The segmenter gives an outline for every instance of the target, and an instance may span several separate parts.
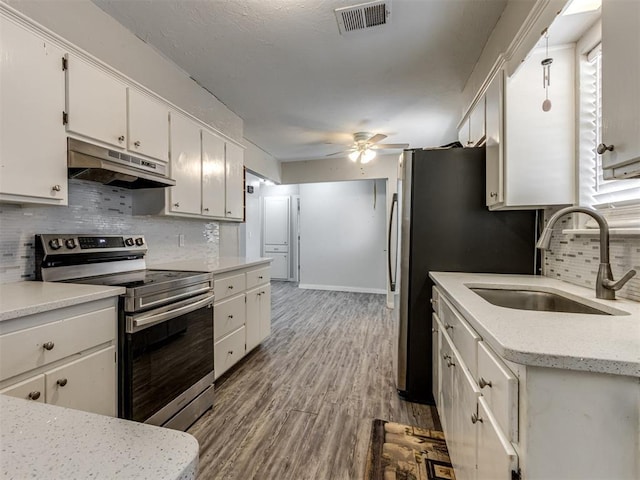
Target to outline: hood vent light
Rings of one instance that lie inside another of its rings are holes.
[[[371,2],[348,7],[339,8],[334,10],[337,20],[340,32],[342,34],[370,28],[387,24],[391,12],[389,0]]]

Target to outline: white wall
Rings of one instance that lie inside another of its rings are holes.
[[[245,198],[245,212],[246,220],[241,230],[244,229],[244,245],[241,251],[244,256],[252,258],[261,256],[261,220],[262,216],[260,195],[261,187],[260,179],[247,171],[246,178],[246,182],[247,186],[253,186],[254,190],[251,194],[247,192]]]
[[[243,143],[243,121],[213,95],[198,85],[180,68],[133,34],[89,0],[7,0],[6,3],[73,44],[81,48],[112,67],[215,128],[239,143]]]
[[[363,180],[300,185],[300,288],[307,288],[362,292],[386,293],[386,180]],[[378,194],[374,199],[374,183]]]

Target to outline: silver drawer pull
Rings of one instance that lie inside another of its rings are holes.
[[[480,377],[478,383],[479,387],[482,389],[488,386],[490,388],[492,388],[492,382],[490,381],[486,381],[484,378]]]
[[[134,144],[135,147],[139,147],[141,146],[141,142],[139,141],[135,141]]]
[[[49,342],[44,343],[43,346],[44,349],[49,351],[53,349],[55,345],[54,342],[49,341]]]
[[[447,359],[447,366],[450,367],[455,366],[455,365],[454,361],[453,363],[450,357],[448,358]]]
[[[31,400],[37,400],[40,398],[41,394],[41,392],[37,391],[33,391],[28,394],[28,398]]]
[[[444,361],[445,360],[452,358],[449,355],[445,354],[444,353],[442,357]]]
[[[60,385],[58,386],[63,387],[67,385],[68,381],[66,378],[63,378],[56,381],[57,385]]]
[[[258,276],[258,279],[262,279],[265,278],[261,275],[262,276]]]
[[[230,319],[233,319],[234,318],[233,315],[228,315],[229,320]]]
[[[481,416],[480,418],[477,414],[473,413],[471,416],[471,420],[473,424],[476,424],[478,422],[483,423],[483,420]]]
[[[229,350],[228,353],[229,355],[233,355],[234,352],[231,350]]]
[[[228,289],[232,290],[234,288],[233,285],[229,285],[228,288]]]
[[[453,329],[454,327],[453,325],[449,324],[445,324],[445,329]]]

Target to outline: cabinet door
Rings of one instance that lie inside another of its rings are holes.
[[[273,279],[287,280],[289,277],[289,257],[288,253],[266,253],[267,256],[273,258],[273,261],[271,265],[271,275]]]
[[[228,218],[242,220],[244,219],[244,150],[240,147],[231,143],[226,143],[226,156],[225,160],[226,178],[226,207],[225,216]]]
[[[133,152],[139,153],[159,160],[168,161],[169,141],[169,111],[166,105],[134,89],[128,88],[128,122],[129,132],[127,140],[128,149]]]
[[[271,331],[271,284],[263,285],[260,292],[260,341],[262,341],[270,335]]]
[[[549,48],[549,56],[553,58],[552,83],[549,89],[549,98],[552,102],[552,110],[544,112],[541,106],[546,97],[541,80],[541,62],[547,55],[544,49],[535,50],[514,75],[506,80],[505,121],[505,202],[507,206],[521,207],[569,204],[574,203],[575,147],[575,79],[574,75],[575,49],[573,45]]]
[[[225,204],[226,200],[225,191],[225,143],[223,139],[203,130],[202,136],[202,213],[207,216],[225,217]]]
[[[602,6],[602,110],[603,122],[602,141],[607,145],[614,145],[614,150],[605,152],[602,156],[603,169],[623,166],[631,161],[640,162],[640,56],[637,49],[640,44],[640,2],[636,1],[604,0]],[[624,178],[623,174],[615,175],[619,178]]]
[[[470,120],[468,116],[458,131],[458,141],[465,147],[469,146],[470,136]]]
[[[503,129],[503,90],[504,74],[501,69],[493,79],[490,84],[485,95],[486,101],[486,120],[485,124],[486,142],[486,205],[489,206],[503,202],[503,160],[502,145],[501,141]]]
[[[246,350],[248,351],[256,347],[260,343],[261,339],[260,327],[261,319],[261,297],[260,293],[264,287],[257,287],[246,292],[246,344]]]
[[[111,416],[116,416],[116,371],[115,348],[112,346],[52,370],[45,373],[46,403]]]
[[[479,480],[509,480],[513,478],[512,471],[517,471],[518,463],[518,457],[513,447],[497,425],[484,399],[481,396],[478,400],[478,420],[475,425],[477,430],[477,473],[476,478]],[[456,478],[459,478],[458,473],[456,470]]]
[[[437,314],[433,312],[432,317],[432,380],[433,378],[432,389],[433,397],[437,403],[438,402],[441,388],[440,383],[440,372],[441,368],[440,355],[440,337],[439,333],[442,326],[439,318]]]
[[[474,419],[477,414],[477,400],[480,395],[479,390],[473,378],[461,359],[458,355],[454,355],[453,375],[454,379],[454,399],[451,420],[453,434],[449,448],[453,465],[456,470],[456,480],[474,480],[476,476],[476,442],[477,430],[475,426]]]
[[[40,374],[4,389],[0,391],[0,394],[2,394],[18,398],[35,401],[41,403],[45,403],[45,375]]]
[[[485,97],[483,96],[471,112],[469,122],[469,139],[467,143],[468,146],[475,146],[479,145],[485,136]]]
[[[127,127],[126,123],[127,87],[118,80],[101,69],[73,55],[68,55],[68,64],[66,72],[67,88],[67,110],[68,116],[67,131],[71,132],[104,142],[111,145],[124,148],[126,144]]]
[[[451,421],[454,403],[455,388],[453,375],[455,363],[452,345],[450,340],[443,330],[440,330],[440,361],[441,369],[439,373],[441,389],[439,393],[440,401],[438,406],[438,410],[445,435],[448,444],[450,444],[450,440],[455,436],[452,430],[452,423]]]
[[[264,227],[263,244],[272,246],[277,245],[284,246],[288,245],[290,236],[289,232],[290,220],[290,197],[286,196],[274,196],[272,197],[264,197],[264,216],[263,223]]]
[[[188,118],[176,112],[171,112],[170,119],[170,170],[172,178],[176,180],[176,185],[170,188],[170,199],[169,210],[173,212],[197,214],[201,214],[201,161],[200,128]]]
[[[24,202],[67,205],[67,176],[66,137],[62,119],[64,107],[64,74],[62,70],[63,52],[43,39],[4,18],[0,18],[0,136],[0,198]],[[7,196],[18,196],[26,198],[7,198]]]

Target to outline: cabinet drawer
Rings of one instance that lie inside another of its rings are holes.
[[[242,294],[235,297],[229,298],[221,302],[214,304],[214,338],[216,340],[237,329],[245,324],[245,295]]]
[[[264,252],[267,253],[287,253],[288,251],[288,247],[287,245],[281,246],[283,245],[265,245],[264,248]]]
[[[216,300],[220,300],[231,296],[246,290],[245,277],[245,273],[240,274],[237,274],[214,279],[214,292]]]
[[[256,269],[246,272],[246,288],[249,289],[255,286],[271,282],[270,281],[270,267],[266,267],[262,268]]]
[[[45,399],[45,376],[41,374],[11,386],[0,391],[0,394],[2,394],[10,396],[44,403]]]
[[[436,286],[432,287],[432,295],[431,302],[433,311],[437,314],[440,315],[439,306],[440,300],[440,296],[439,291]]]
[[[475,379],[477,376],[477,344],[481,339],[479,335],[473,329],[457,312],[444,297],[440,297],[440,305],[442,316],[442,320],[446,331],[452,340],[454,347],[459,351],[460,355],[466,366]]]
[[[215,378],[218,378],[244,356],[245,352],[245,328],[244,326],[235,331],[214,344],[214,360]]]
[[[74,361],[45,373],[46,403],[104,415],[115,416],[116,412],[116,372],[115,347],[112,346]]]
[[[0,336],[0,380],[31,370],[101,344],[113,341],[116,335],[116,310],[114,306],[106,309],[99,310],[43,325]]]
[[[482,393],[499,426],[512,442],[518,442],[518,379],[483,341],[478,346],[478,382]]]

